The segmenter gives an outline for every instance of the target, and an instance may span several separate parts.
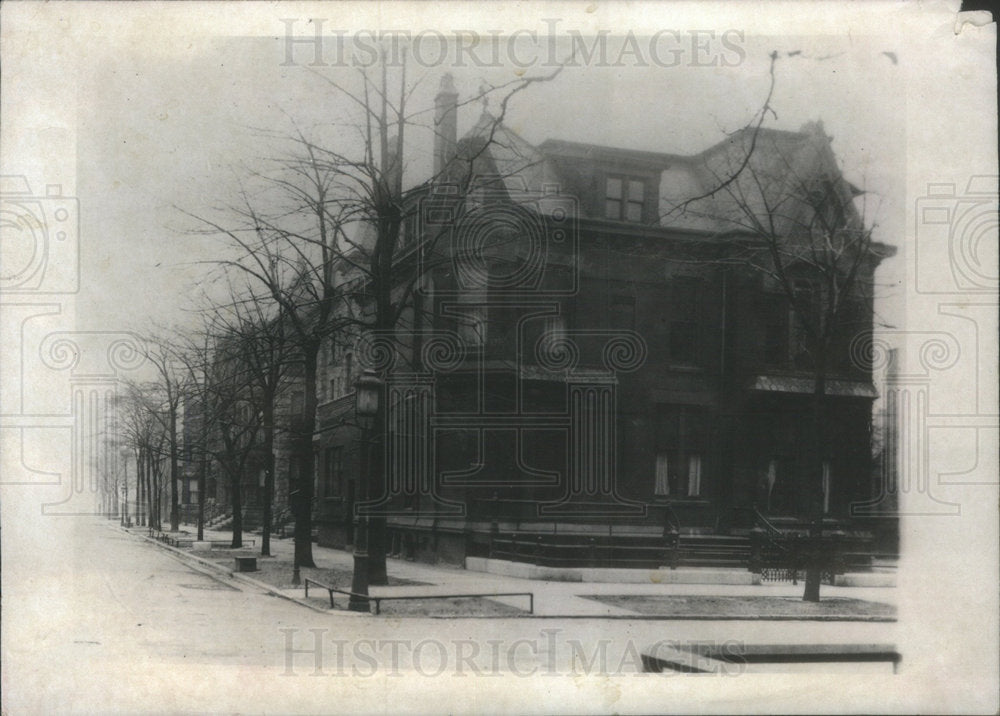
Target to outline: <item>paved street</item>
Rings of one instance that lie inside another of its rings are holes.
[[[326,712],[346,709],[344,699],[365,699],[374,711],[434,710],[435,699],[473,699],[466,708],[476,708],[476,699],[510,698],[535,692],[551,697],[563,690],[595,689],[591,706],[601,712],[613,707],[601,674],[632,674],[640,669],[638,650],[653,641],[893,641],[895,624],[877,623],[660,621],[594,618],[406,619],[317,612],[230,578],[197,571],[157,546],[95,518],[43,519],[37,544],[49,546],[46,559],[26,561],[20,553],[4,558],[4,699],[10,713],[196,712],[215,711]],[[453,693],[454,685],[468,684],[471,677],[477,688]],[[421,695],[419,701],[406,701],[409,693]],[[614,699],[629,698],[617,689]]]

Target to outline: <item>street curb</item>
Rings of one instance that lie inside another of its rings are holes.
[[[346,611],[342,613],[335,610],[322,609],[301,599],[284,594],[274,586],[246,576],[241,573],[235,572],[215,563],[193,555],[144,535],[131,533],[123,528],[117,527],[119,531],[130,536],[135,536],[171,553],[185,562],[194,563],[225,575],[232,579],[264,591],[268,595],[287,600],[310,609],[316,612],[326,614],[334,613],[338,616],[364,616],[363,614]]]

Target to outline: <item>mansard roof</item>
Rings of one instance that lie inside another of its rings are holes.
[[[740,225],[741,213],[740,197],[756,214],[789,196],[794,186],[809,180],[825,178],[845,194],[845,205],[862,192],[842,178],[821,122],[809,122],[798,131],[744,128],[698,153],[689,155],[614,147],[549,138],[536,147],[485,111],[478,122],[458,143],[458,157],[473,161],[472,174],[481,177],[493,177],[495,185],[511,191],[543,192],[547,186],[557,186],[571,194],[579,192],[600,170],[635,171],[655,178],[658,184],[658,224],[666,228],[713,233],[733,232]],[[731,184],[726,180],[737,172],[752,147],[748,168]],[[753,184],[762,181],[768,184],[762,193]],[[785,224],[794,224],[795,216],[784,216]]]

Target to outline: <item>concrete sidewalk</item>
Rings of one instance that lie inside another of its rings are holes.
[[[389,558],[386,565],[392,577],[424,583],[420,585],[390,586],[374,586],[370,588],[371,595],[417,595],[511,592],[531,592],[534,596],[534,612],[536,616],[552,617],[643,618],[640,613],[587,598],[583,595],[641,595],[684,596],[801,598],[803,586],[789,583],[772,584],[676,583],[669,580],[670,570],[615,570],[628,573],[621,582],[574,582],[532,579],[466,570],[448,565],[432,565]],[[850,598],[896,605],[896,589],[891,587],[843,587],[823,585],[822,598]],[[313,544],[313,556],[318,567],[350,571],[353,567],[353,553]],[[275,560],[291,563],[294,545],[290,538],[271,538],[271,554]],[[205,529],[205,540],[229,541],[232,533]],[[523,597],[501,597],[496,600],[521,608],[525,606]],[[276,590],[285,596],[302,599],[305,588]],[[244,550],[260,553],[260,534],[247,533],[244,538],[255,540],[255,545]],[[183,524],[181,529],[193,537],[196,529]],[[742,570],[733,570],[734,574],[743,574]]]

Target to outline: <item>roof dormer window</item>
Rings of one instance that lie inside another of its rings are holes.
[[[645,190],[645,182],[639,178],[624,176],[608,176],[606,180],[605,203],[605,217],[609,219],[636,222],[642,222]]]

